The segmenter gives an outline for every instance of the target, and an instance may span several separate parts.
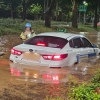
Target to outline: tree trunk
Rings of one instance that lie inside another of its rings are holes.
[[[53,3],[53,1],[55,0],[46,0],[50,2],[47,2],[48,6],[45,12],[45,26],[47,27],[51,27],[51,14],[53,6],[54,1]]]
[[[58,0],[56,0],[56,22],[58,19]]]
[[[23,15],[22,18],[24,22],[26,18],[26,0],[23,0]]]
[[[45,26],[47,27],[51,27],[51,13],[49,12],[45,14]]]
[[[13,11],[12,4],[12,0],[10,0],[10,8],[11,18],[13,18]]]
[[[97,14],[98,2],[97,2],[95,6],[95,13],[94,24],[94,28],[98,29],[97,28],[97,20],[98,14]]]
[[[73,4],[72,15],[72,27],[74,28],[78,28],[77,22],[78,14],[77,8],[78,4],[77,0],[73,0]]]

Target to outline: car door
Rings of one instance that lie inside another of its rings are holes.
[[[72,41],[73,42],[72,44],[70,40],[69,44],[70,42],[70,47],[73,47],[74,51],[75,54],[76,52],[76,59],[77,61],[75,62],[79,62],[82,61],[86,59],[88,59],[88,57],[86,49],[84,49],[84,45],[80,37],[76,37],[78,38],[73,38]]]
[[[82,42],[81,37],[78,37],[73,39],[74,48],[76,52],[77,63],[78,62],[88,59],[86,58],[88,58],[87,51],[84,47],[83,40]]]
[[[92,45],[86,38],[82,38],[82,40],[84,44],[84,49],[86,49],[88,56],[88,58],[95,57],[96,56],[96,52],[95,47],[94,49]]]

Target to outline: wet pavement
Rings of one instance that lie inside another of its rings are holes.
[[[61,98],[57,100],[67,100],[68,91],[69,85],[67,84],[71,83],[71,82],[80,84],[84,82],[85,83],[89,83],[94,74],[100,69],[100,61],[99,57],[97,58],[92,59],[88,61],[82,62],[76,65],[71,67],[61,68],[52,68],[32,66],[21,64],[15,64],[9,61],[9,59],[10,51],[12,47],[21,43],[22,43],[18,36],[14,35],[11,36],[9,35],[6,36],[1,36],[0,39],[0,51],[5,53],[5,55],[0,56],[0,81],[0,100],[51,100],[47,98],[52,98],[59,97]],[[90,40],[91,42],[99,45],[100,48],[100,41],[99,36],[100,38],[100,33],[92,33],[90,34],[85,34]]]

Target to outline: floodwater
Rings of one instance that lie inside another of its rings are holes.
[[[67,100],[68,90],[68,84],[71,82],[80,84],[84,82],[85,83],[89,83],[94,74],[99,70],[100,62],[99,56],[91,60],[82,62],[76,65],[71,67],[61,68],[55,68],[39,67],[35,67],[27,65],[21,64],[15,64],[9,61],[9,59],[10,51],[12,47],[21,43],[22,43],[18,36],[14,35],[8,35],[6,36],[1,36],[0,39],[0,51],[5,53],[4,55],[0,56],[0,81],[0,100],[51,100],[47,98],[51,98],[60,97],[62,98],[58,100]],[[92,43],[97,44],[98,44],[100,48],[100,41],[99,36],[100,38],[100,33],[91,33],[87,34],[84,34],[85,36],[89,38]]]

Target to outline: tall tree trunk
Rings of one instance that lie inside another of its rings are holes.
[[[10,0],[10,8],[11,18],[13,18],[13,11],[12,4],[12,0]]]
[[[97,14],[98,2],[96,2],[95,9],[95,13],[94,24],[94,28],[98,29],[97,28],[97,20],[98,14]]]
[[[26,0],[23,0],[23,4],[22,2],[23,6],[23,17],[22,15],[23,22],[26,18]]]
[[[72,27],[74,28],[78,28],[77,22],[78,14],[78,9],[77,8],[78,4],[77,0],[73,0],[73,4],[72,13]]]
[[[45,26],[47,27],[51,27],[51,16],[53,5],[54,1],[53,3],[54,0],[47,0],[47,5],[48,3],[47,8],[45,12]]]
[[[56,0],[56,22],[58,19],[58,0]]]

